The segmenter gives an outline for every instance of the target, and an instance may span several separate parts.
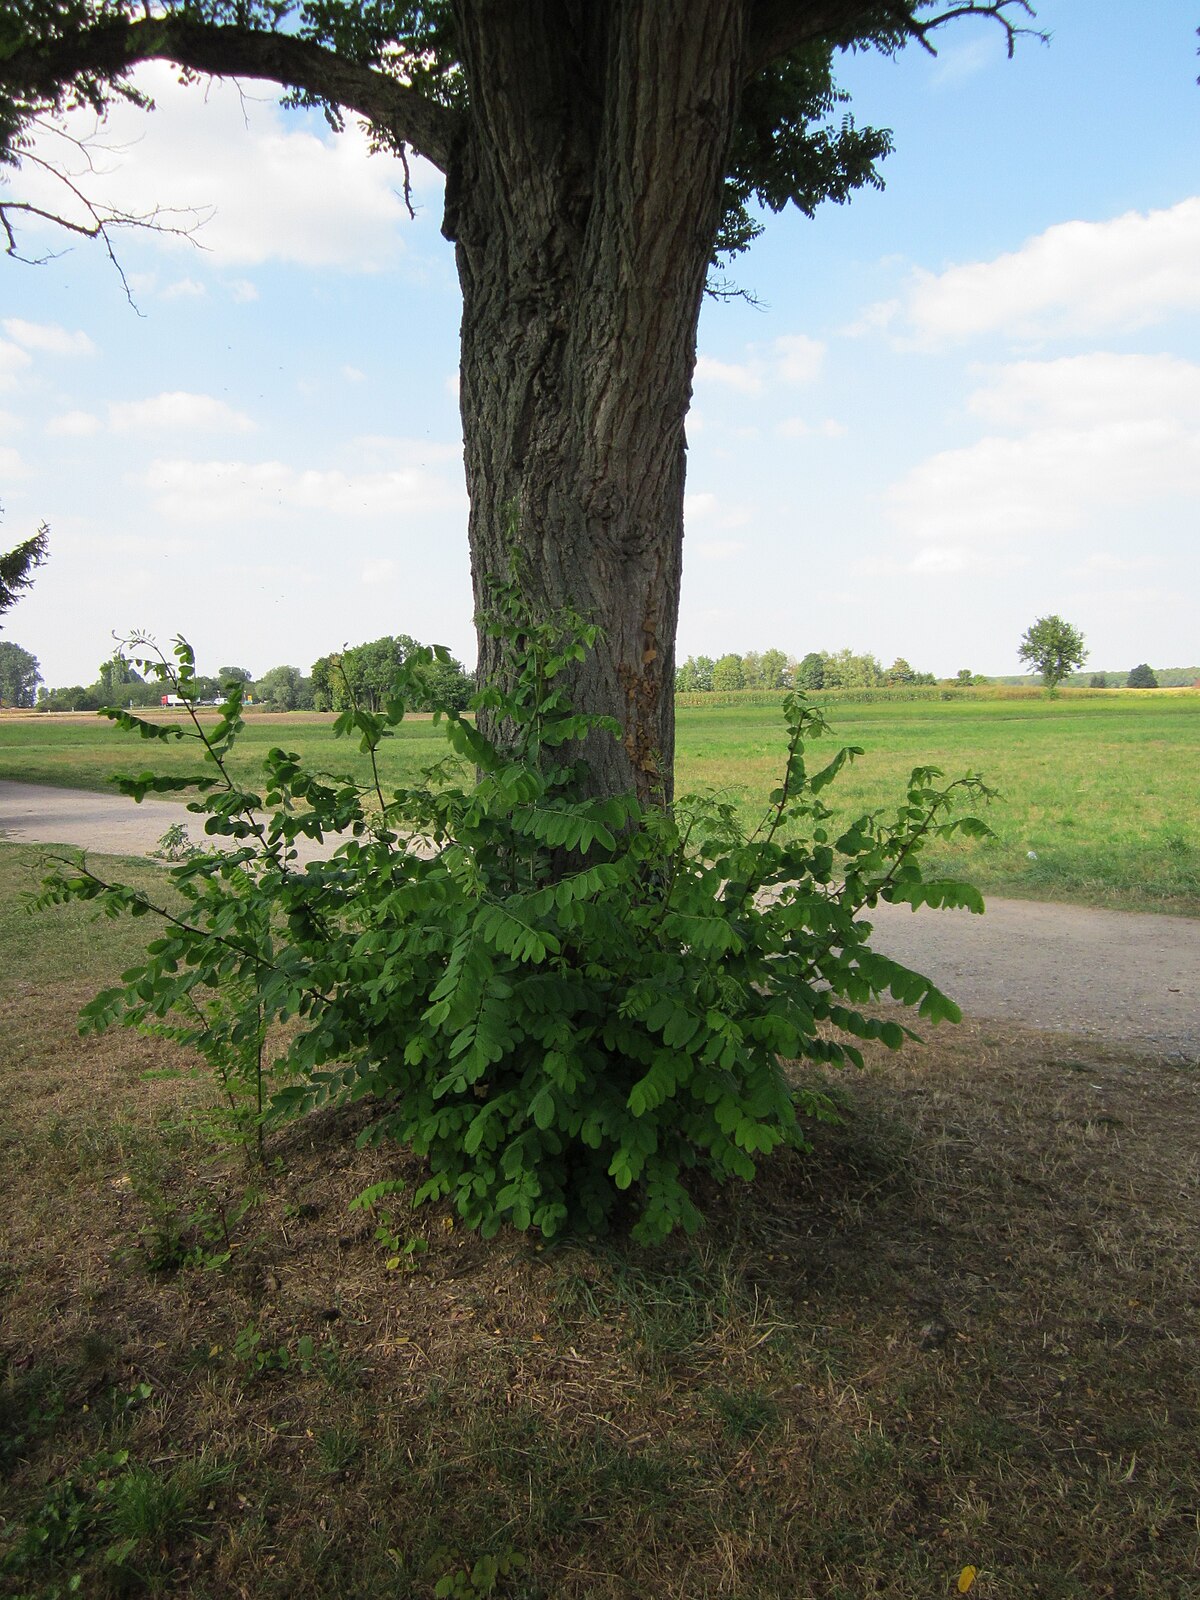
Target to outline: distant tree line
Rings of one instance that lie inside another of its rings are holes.
[[[214,675],[197,675],[194,681],[197,702],[214,703],[221,699],[226,685],[234,680],[245,684],[249,701],[271,711],[342,710],[355,703],[368,710],[381,709],[397,669],[418,643],[403,633],[358,645],[319,658],[307,675],[291,664],[274,667],[257,678],[244,666],[220,666]],[[42,678],[36,660],[16,646],[0,642],[0,705],[34,706],[43,711],[89,711],[113,704],[143,708],[160,705],[164,687],[156,680],[146,681],[119,649],[100,666],[93,684],[36,689]],[[475,686],[472,678],[457,661],[433,664],[425,673],[428,693],[414,709],[428,709],[434,702],[463,710]]]
[[[883,667],[872,654],[856,654],[847,648],[833,653],[813,651],[798,659],[776,649],[739,655],[730,653],[715,660],[706,656],[688,657],[676,670],[675,687],[678,692],[725,692],[742,689],[777,690],[797,689],[810,690],[843,688],[935,685],[938,681],[932,674],[916,672],[905,659],[899,657],[888,667]],[[983,682],[964,668],[955,682]]]

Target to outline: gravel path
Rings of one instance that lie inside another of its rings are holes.
[[[1149,1053],[1200,1062],[1200,919],[1101,910],[1049,903],[991,899],[985,915],[881,905],[875,913],[877,948],[932,978],[972,1016],[1127,1043]],[[202,821],[179,803],[153,799],[138,805],[120,796],[0,781],[0,837],[13,842],[66,844],[115,855],[149,855],[172,822],[187,826],[193,839],[202,838]],[[308,846],[310,857],[322,847]]]

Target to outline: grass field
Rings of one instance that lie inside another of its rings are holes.
[[[30,920],[19,897],[37,878],[37,851],[0,844],[0,1445],[0,1594],[182,1595],[192,1600],[492,1596],[499,1600],[858,1600],[873,1594],[916,1600],[968,1590],[978,1600],[1153,1600],[1196,1593],[1200,1487],[1196,1193],[1200,1192],[1200,1090],[1195,1071],[994,1025],[939,1030],[928,1048],[842,1079],[844,1124],[817,1130],[812,1155],[771,1161],[755,1187],[738,1186],[702,1237],[648,1252],[584,1241],[545,1251],[510,1233],[481,1244],[439,1209],[366,1216],[346,1206],[368,1182],[417,1176],[417,1163],[391,1148],[354,1149],[367,1110],[317,1117],[271,1138],[265,1170],[214,1144],[192,1115],[209,1094],[187,1060],[156,1039],[121,1032],[80,1043],[74,1012],[140,950],[147,924],[96,923],[78,906]]]
[[[840,704],[829,709],[836,742],[863,746],[866,752],[831,793],[839,817],[898,803],[904,778],[915,764],[937,764],[949,775],[975,770],[1002,794],[987,815],[997,840],[929,857],[934,870],[963,871],[988,892],[1197,914],[1200,907],[1200,694],[1178,693],[1108,696],[1066,693],[1055,699]],[[780,773],[784,730],[778,708],[760,705],[682,708],[678,715],[677,784],[680,793],[715,787],[736,801],[745,818],[757,820]],[[154,759],[162,770],[187,771],[191,752],[182,746],[149,746],[119,735],[96,717],[0,717],[0,777],[101,789],[115,770],[141,771]],[[352,746],[332,741],[328,718],[256,717],[248,725],[237,770],[250,782],[267,747],[281,742],[327,770],[367,772]],[[413,720],[385,748],[385,782],[400,784],[445,751],[440,735],[428,720]]]

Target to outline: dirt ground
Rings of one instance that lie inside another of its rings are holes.
[[[1060,904],[991,899],[986,916],[882,906],[874,912],[877,948],[932,978],[961,1004],[967,1017],[1001,1019],[1033,1029],[1101,1038],[1165,1059],[1200,1060],[1200,919],[1111,911]],[[149,800],[142,804],[90,792],[0,781],[0,838],[14,842],[63,844],[113,855],[150,855],[169,825],[187,826],[193,839],[202,837],[200,820],[177,802]]]

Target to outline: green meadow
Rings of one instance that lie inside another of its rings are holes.
[[[833,733],[810,750],[810,770],[823,763],[840,744],[864,749],[827,797],[840,820],[899,803],[907,773],[916,765],[938,766],[950,777],[974,771],[1000,793],[985,814],[996,838],[986,843],[943,848],[928,857],[933,870],[964,872],[986,892],[1193,914],[1200,912],[1200,695],[1188,692],[1103,695],[1069,691],[1053,697],[831,703],[825,708]],[[677,792],[715,790],[730,800],[748,822],[758,820],[781,773],[785,732],[779,708],[755,698],[679,707],[677,733]],[[185,772],[194,764],[194,750],[183,744],[151,745],[119,733],[99,719],[47,715],[0,718],[0,778],[104,790],[115,772]],[[333,740],[330,718],[298,715],[250,717],[234,764],[238,777],[252,783],[266,749],[281,743],[324,771],[352,773],[365,780],[368,770],[352,744]],[[424,717],[405,723],[385,748],[384,786],[402,784],[446,750],[438,729]]]

